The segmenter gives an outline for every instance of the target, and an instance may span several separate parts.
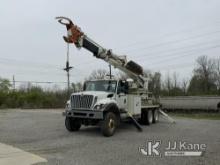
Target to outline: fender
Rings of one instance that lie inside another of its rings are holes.
[[[113,102],[114,103],[108,103],[105,107],[103,111],[104,117],[106,113],[109,112],[114,112],[112,113],[116,114],[117,118],[117,124],[119,127],[121,119],[120,114],[119,108],[118,108],[117,104]]]
[[[112,112],[118,115],[120,115],[120,112],[118,107],[116,103],[112,102],[113,103],[108,103],[105,107],[103,111],[104,113],[108,112]]]

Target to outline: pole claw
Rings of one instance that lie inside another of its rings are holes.
[[[68,26],[72,26],[73,24],[73,22],[71,21],[72,20],[66,17],[60,16],[55,18],[56,19],[57,19],[60,24]]]

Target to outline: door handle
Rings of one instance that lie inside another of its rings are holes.
[[[125,96],[125,94],[120,94],[117,96],[122,97],[120,96]]]

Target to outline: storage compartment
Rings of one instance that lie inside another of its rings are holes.
[[[136,114],[141,114],[141,97],[136,95],[128,95],[128,110],[133,116],[133,114],[138,115]]]

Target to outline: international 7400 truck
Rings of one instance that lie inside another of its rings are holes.
[[[71,20],[65,17],[57,17],[58,22],[66,26],[68,35],[63,37],[67,43],[73,43],[78,48],[84,48],[91,52],[96,58],[106,61],[107,63],[124,72],[130,79],[115,79],[109,78],[97,80],[86,81],[83,86],[83,91],[81,92],[71,94],[70,99],[67,103],[65,111],[63,114],[65,117],[65,126],[68,131],[78,131],[82,125],[99,125],[104,136],[112,136],[121,122],[131,120],[139,130],[142,130],[139,124],[148,124],[157,123],[159,119],[159,112],[163,113],[160,109],[160,105],[148,90],[148,79],[144,76],[142,67],[133,61],[128,61],[126,56],[120,56],[115,54],[109,49],[104,48],[95,42],[82,32],[80,28],[73,24]]]

